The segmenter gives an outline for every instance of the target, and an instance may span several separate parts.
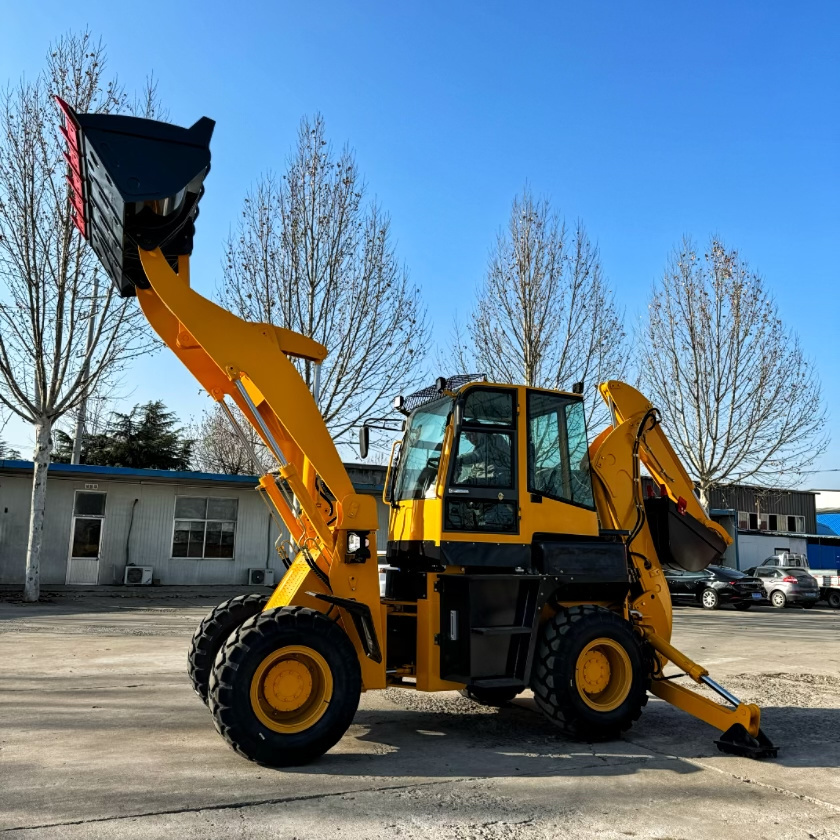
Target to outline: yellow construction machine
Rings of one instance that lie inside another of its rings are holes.
[[[293,359],[321,365],[328,350],[313,339],[269,324],[246,322],[191,289],[189,270],[195,219],[209,165],[213,122],[205,117],[189,129],[127,116],[80,114],[62,102],[71,198],[77,223],[122,296],[135,295],[151,326],[240,430],[232,405],[251,423],[277,464],[259,479],[259,491],[289,535],[290,550],[279,549],[287,570],[273,594],[239,596],[214,609],[197,629],[189,654],[189,674],[224,739],[241,755],[269,766],[297,765],[319,757],[341,738],[355,716],[361,692],[392,687],[423,692],[459,690],[480,704],[501,705],[530,688],[543,715],[572,737],[588,740],[616,738],[640,716],[649,692],[721,730],[718,746],[726,752],[762,758],[778,752],[760,729],[760,709],[741,702],[671,644],[672,610],[662,564],[698,570],[719,559],[730,539],[699,504],[689,477],[665,437],[657,410],[633,387],[613,380],[599,386],[612,420],[588,445],[580,383],[569,393],[487,382],[480,377],[456,376],[396,402],[403,434],[392,450],[383,500],[390,506],[386,592],[380,593],[376,499],[355,491],[321,414]],[[720,704],[662,673],[668,662],[724,699]],[[659,492],[643,495],[642,466]]]

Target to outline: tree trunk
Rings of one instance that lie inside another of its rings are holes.
[[[33,458],[34,464],[30,522],[27,547],[24,598],[25,602],[37,602],[40,594],[40,560],[43,532],[48,470],[51,458],[52,446],[52,420],[43,417],[36,427],[36,443]]]

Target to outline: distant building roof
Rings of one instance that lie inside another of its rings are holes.
[[[70,478],[74,477],[125,480],[142,480],[160,482],[206,483],[256,485],[259,477],[252,475],[238,475],[185,471],[141,469],[82,464],[50,463],[49,474]],[[386,467],[378,465],[345,464],[355,489],[359,492],[381,492]],[[34,462],[21,460],[0,460],[0,473],[32,473]]]

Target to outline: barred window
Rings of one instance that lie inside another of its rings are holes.
[[[238,512],[238,500],[234,498],[198,497],[177,496],[175,506],[175,516],[172,551],[172,558],[219,559],[233,559],[235,531]]]

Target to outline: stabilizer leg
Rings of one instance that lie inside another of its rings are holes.
[[[768,758],[774,758],[778,756],[778,750],[760,728],[754,738],[739,722],[732,726],[715,742],[721,752],[755,759]]]
[[[642,626],[645,638],[660,655],[680,668],[697,683],[706,685],[731,704],[731,708],[720,704],[664,677],[653,678],[649,691],[674,706],[713,726],[724,733],[715,743],[722,752],[758,759],[778,756],[778,750],[760,728],[760,709],[757,705],[744,703],[709,677],[706,669],[694,662],[656,634],[648,626]]]

